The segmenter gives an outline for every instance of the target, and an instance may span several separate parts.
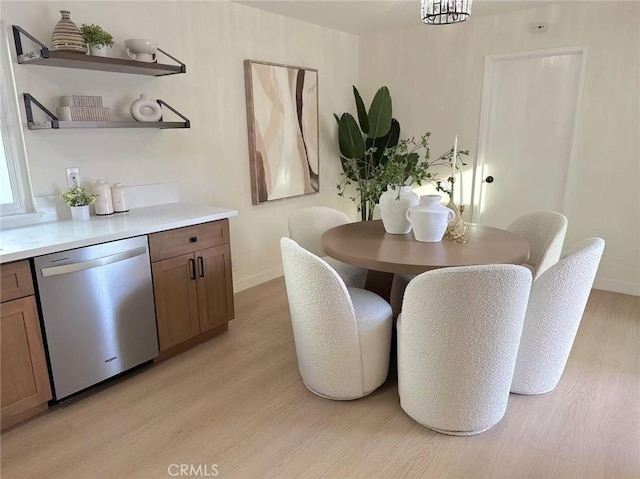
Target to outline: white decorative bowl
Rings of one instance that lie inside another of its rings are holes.
[[[155,41],[146,39],[128,39],[124,42],[126,47],[134,53],[151,54],[156,53],[157,45]]]

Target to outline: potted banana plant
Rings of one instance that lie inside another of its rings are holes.
[[[358,121],[349,113],[344,113],[340,116],[334,114],[338,127],[338,136],[340,155],[343,170],[342,175],[342,180],[337,186],[339,195],[343,196],[348,191],[352,191],[349,185],[355,185],[355,194],[349,198],[355,203],[363,221],[372,220],[375,206],[378,202],[384,187],[375,179],[376,171],[386,161],[384,154],[386,149],[395,147],[398,143],[400,132],[400,125],[396,119],[392,118],[392,102],[389,90],[386,86],[381,87],[376,93],[367,111],[358,89],[353,85],[353,90],[356,106]]]

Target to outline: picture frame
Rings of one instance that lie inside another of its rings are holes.
[[[255,205],[319,192],[319,126],[318,103],[318,73],[317,69],[251,60],[245,60],[244,65],[252,202]]]

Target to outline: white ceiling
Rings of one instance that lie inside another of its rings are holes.
[[[376,31],[398,29],[421,25],[420,16],[420,0],[234,0],[235,2],[288,17],[342,31],[358,34]],[[499,1],[489,0],[473,0],[472,16],[489,15],[523,9],[531,8],[554,2],[541,0],[525,1],[503,0]]]

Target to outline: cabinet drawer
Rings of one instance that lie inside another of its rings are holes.
[[[0,301],[4,302],[28,296],[34,294],[31,272],[28,260],[24,260],[7,264],[0,266]]]
[[[153,262],[194,252],[200,250],[228,243],[229,239],[228,219],[176,229],[149,235],[150,253],[152,263]]]

